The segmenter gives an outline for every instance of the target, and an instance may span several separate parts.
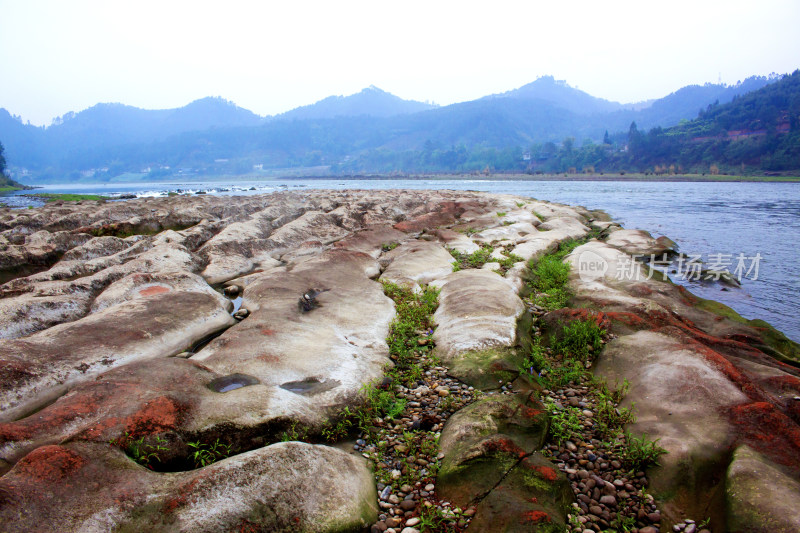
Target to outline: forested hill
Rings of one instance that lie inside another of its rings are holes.
[[[695,120],[667,129],[655,128],[644,134],[637,131],[629,132],[629,148],[632,163],[641,168],[669,165],[673,164],[698,170],[714,167],[731,170],[753,168],[769,171],[800,170],[800,69],[782,79],[759,90],[745,94],[724,105],[709,105]]]
[[[713,103],[701,110],[698,117],[669,128],[656,127],[644,132],[633,122],[627,131],[607,136],[602,144],[589,143],[577,148],[569,138],[558,147],[553,144],[533,147],[533,169],[542,172],[593,171],[628,171],[651,172],[658,174],[683,173],[721,173],[800,172],[800,70],[758,90],[734,97],[728,104]]]

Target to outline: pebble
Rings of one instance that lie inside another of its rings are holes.
[[[420,531],[419,530],[412,527],[406,527],[400,532],[403,533],[420,533]]]
[[[413,500],[405,500],[401,502],[400,503],[400,508],[405,511],[410,511],[414,510],[416,506],[416,502]]]
[[[409,527],[412,527],[417,525],[420,523],[420,519],[417,517],[412,517],[407,520],[405,525]]]

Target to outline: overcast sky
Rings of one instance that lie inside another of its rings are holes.
[[[100,102],[118,102],[150,109],[179,107],[204,96],[221,96],[261,115],[276,114],[335,94],[347,96],[373,84],[402,98],[450,104],[512,89],[549,74],[596,96],[627,103],[662,97],[686,85],[721,81],[731,84],[752,75],[790,72],[800,67],[800,0],[753,0],[509,1],[309,1],[244,1],[0,0],[0,106],[34,124],[49,124],[53,117],[84,109]]]

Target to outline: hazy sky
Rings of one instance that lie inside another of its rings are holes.
[[[279,113],[336,94],[352,94],[371,84],[404,98],[450,104],[516,88],[544,75],[552,75],[595,96],[626,102],[662,97],[683,86],[719,81],[734,83],[749,76],[791,72],[800,66],[800,0],[760,0],[502,1],[303,1],[244,1],[0,0],[0,106],[36,124],[49,124],[53,116],[84,109],[100,102],[119,102],[149,109],[179,107],[204,96],[221,96],[262,115]]]

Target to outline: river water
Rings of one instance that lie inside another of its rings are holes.
[[[605,211],[626,228],[647,230],[656,237],[664,235],[675,241],[683,253],[700,259],[709,266],[727,267],[732,273],[738,268],[743,286],[726,290],[719,284],[704,284],[672,275],[673,280],[688,286],[697,296],[725,303],[745,317],[764,319],[796,341],[800,339],[800,183],[758,183],[578,181],[528,181],[485,179],[435,179],[419,180],[397,179],[305,179],[301,178],[258,181],[194,182],[59,185],[47,186],[35,192],[66,192],[90,194],[129,194],[157,196],[176,190],[229,195],[258,194],[277,190],[328,189],[441,189],[472,190],[513,194]],[[33,204],[29,197],[3,197],[2,202],[22,207]]]

